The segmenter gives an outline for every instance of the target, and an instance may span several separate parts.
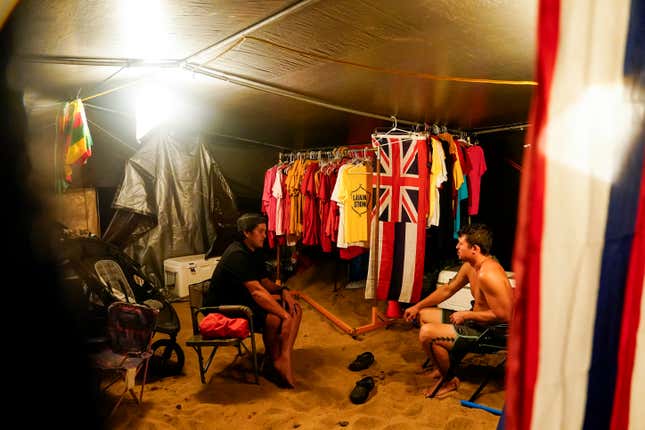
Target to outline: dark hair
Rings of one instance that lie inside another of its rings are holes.
[[[489,228],[483,224],[472,224],[460,229],[458,233],[459,236],[465,236],[466,241],[472,246],[478,245],[483,255],[489,255],[492,247],[493,235]]]
[[[260,214],[254,213],[245,213],[238,218],[237,223],[237,229],[240,234],[247,232],[253,231],[259,224],[266,224],[267,222],[266,218]]]

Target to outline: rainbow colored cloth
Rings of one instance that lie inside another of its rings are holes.
[[[81,98],[65,103],[65,104],[57,119],[57,161],[61,159],[65,161],[63,162],[64,172],[64,182],[59,176],[57,179],[57,188],[59,191],[67,188],[72,180],[72,165],[76,164],[80,165],[84,165],[92,154],[92,148],[93,142],[90,133],[87,120]],[[59,159],[58,153],[59,147],[62,152]]]

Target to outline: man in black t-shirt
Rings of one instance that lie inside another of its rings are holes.
[[[301,307],[286,288],[282,288],[269,279],[265,269],[262,253],[267,228],[266,219],[259,214],[244,214],[237,221],[238,231],[241,235],[241,240],[233,242],[224,252],[213,273],[205,304],[205,306],[232,305],[245,305],[251,308],[254,314],[253,321],[254,327],[262,332],[266,352],[271,359],[275,369],[289,387],[295,386],[292,367],[292,352],[302,316]],[[282,304],[272,296],[272,294],[281,294]]]

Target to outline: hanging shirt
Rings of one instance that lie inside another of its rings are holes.
[[[449,145],[449,152],[453,159],[454,160],[452,174],[454,182],[455,197],[464,179],[463,170],[460,161],[459,154],[459,150],[451,135],[448,133],[444,133],[440,135],[439,134],[439,138],[445,140]]]
[[[316,193],[319,207],[320,226],[319,238],[320,244],[323,252],[331,252],[332,248],[330,236],[326,234],[326,228],[325,230],[329,208],[329,200],[331,193],[329,182],[328,166],[323,166],[319,171],[319,179]]]
[[[276,199],[273,197],[272,188],[275,181],[276,172],[279,166],[275,165],[265,172],[265,176],[262,199],[262,211],[267,217],[268,222],[267,225],[267,236],[270,248],[274,247],[276,219]]]
[[[466,153],[471,165],[471,170],[468,176],[470,183],[469,205],[468,210],[469,215],[477,215],[479,207],[480,193],[481,177],[487,170],[483,149],[477,145],[473,145],[467,149]]]
[[[288,191],[288,183],[289,174],[293,167],[293,162],[284,167],[286,168],[283,171],[283,181],[281,185],[282,186],[283,206],[283,221],[282,225],[283,231],[285,236],[289,236],[290,223],[291,203],[291,197]]]
[[[341,189],[344,189],[343,180],[344,182],[344,172],[350,165],[344,164],[339,167],[336,182],[331,195],[331,200],[336,203],[338,214],[337,241],[337,247],[346,247],[345,234],[345,230],[344,226],[345,222],[344,215],[344,207],[343,202],[340,201],[340,195]]]
[[[443,183],[447,181],[447,170],[445,160],[445,154],[442,147],[441,142],[434,137],[431,138],[432,152],[432,159],[429,186],[429,205],[428,226],[438,226],[440,218],[440,193],[439,191]]]
[[[366,164],[347,164],[339,173],[339,179],[332,195],[332,199],[339,204],[341,221],[339,227],[339,247],[343,244],[354,244],[367,246],[368,236],[369,215],[371,208],[371,184],[369,180],[371,171]]]
[[[284,177],[283,173],[284,166],[279,166],[276,170],[275,178],[272,187],[272,195],[276,201],[275,224],[275,231],[277,236],[284,235],[285,233],[283,226],[283,211],[284,207],[283,200],[283,189]]]
[[[302,174],[303,161],[299,159],[295,160],[288,173],[286,183],[290,199],[289,225],[288,232],[289,235],[297,236],[302,232],[301,215],[301,202],[300,185]]]
[[[467,181],[463,180],[462,184],[458,191],[458,197],[456,209],[456,215],[454,223],[453,237],[457,240],[459,237],[458,233],[461,227],[461,202],[468,199],[468,192]]]
[[[452,175],[454,186],[452,193],[452,215],[453,221],[456,216],[456,209],[459,201],[458,198],[458,192],[464,180],[463,170],[459,161],[459,150],[456,143],[454,141],[451,134],[447,133],[443,133],[438,137],[449,144],[449,154],[453,160]]]
[[[458,150],[458,155],[462,170],[464,175],[467,176],[471,170],[470,162],[466,154],[467,142],[463,139],[454,139]]]
[[[303,232],[302,241],[303,245],[317,245],[319,242],[319,214],[316,196],[316,187],[315,178],[319,168],[319,164],[316,160],[307,165],[301,185],[301,193],[303,196],[303,209],[302,218]]]
[[[332,242],[337,242],[338,237],[339,221],[339,209],[337,203],[330,197],[329,212],[327,221],[326,226],[326,234],[330,236]],[[337,182],[338,174],[340,168],[340,164],[335,164],[333,169],[330,172],[330,181],[332,193],[333,196],[333,190]]]

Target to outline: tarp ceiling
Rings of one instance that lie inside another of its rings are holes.
[[[449,77],[515,81],[533,81],[534,69],[536,0],[403,1],[397,0],[259,1],[111,0],[99,1],[61,0],[44,4],[37,0],[20,1],[12,17],[16,32],[15,60],[12,66],[13,85],[25,90],[30,109],[50,101],[74,98],[81,90],[81,98],[142,80],[156,80],[183,97],[182,112],[208,131],[289,147],[305,147],[342,144],[375,120],[366,121],[366,116],[337,109],[341,108],[417,123],[440,123],[458,131],[526,122],[533,86],[530,82],[510,83],[464,82],[436,78]],[[126,100],[135,84],[114,93],[120,96],[93,99],[92,103],[120,111],[132,111],[131,103]]]

